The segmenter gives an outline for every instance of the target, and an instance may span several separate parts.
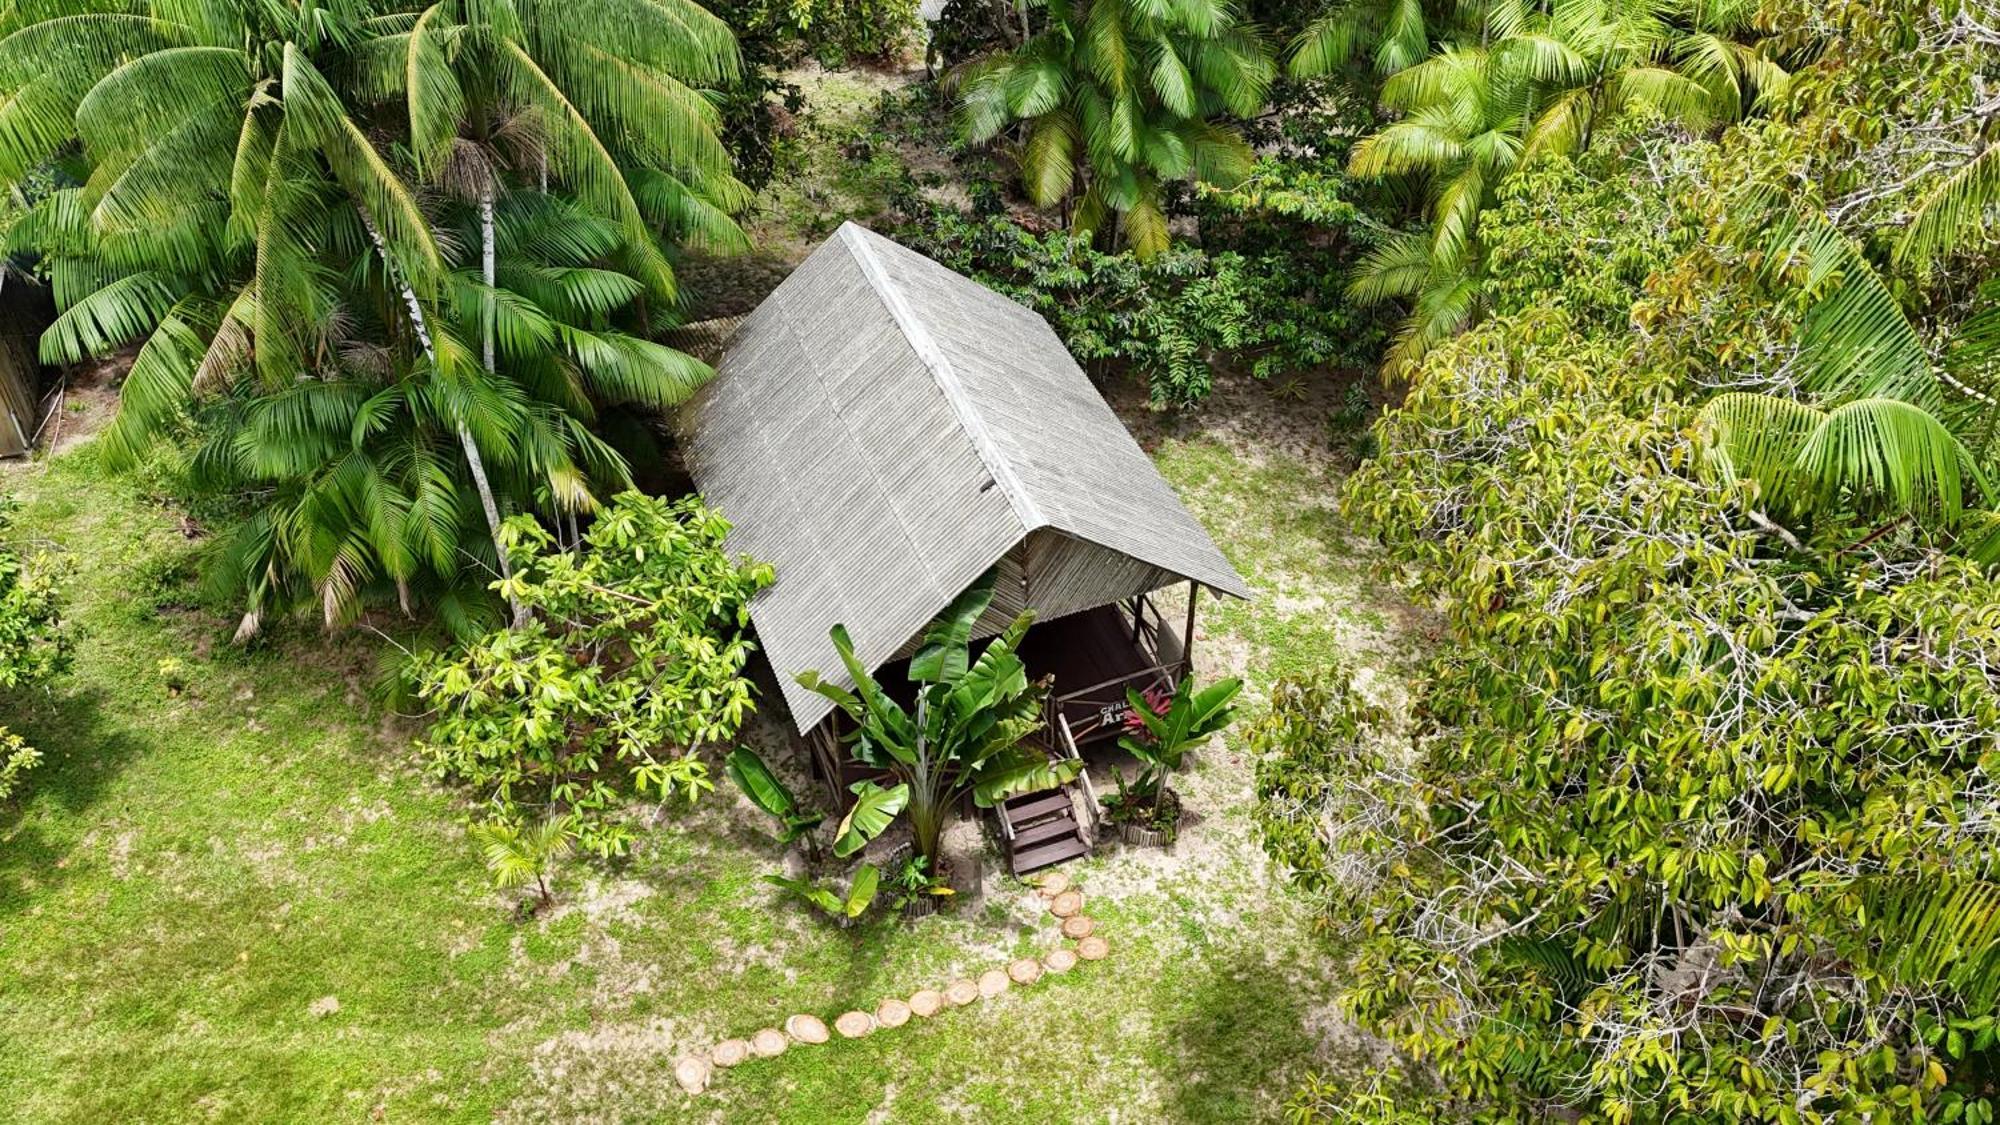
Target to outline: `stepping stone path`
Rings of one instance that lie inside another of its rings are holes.
[[[676,1060],[672,1069],[676,1082],[691,1096],[704,1092],[719,1070],[782,1055],[791,1044],[816,1045],[828,1043],[835,1032],[848,1040],[907,1025],[913,1017],[927,1020],[949,1007],[963,1007],[981,1000],[995,1000],[1014,986],[1034,985],[1045,974],[1067,974],[1082,962],[1103,960],[1109,953],[1109,942],[1097,932],[1094,920],[1082,913],[1085,898],[1065,872],[1044,873],[1035,888],[1051,915],[1060,921],[1061,935],[1074,946],[1058,946],[1039,958],[1023,957],[970,978],[957,978],[940,990],[926,987],[907,998],[885,997],[872,1014],[859,1009],[840,1014],[831,1028],[818,1017],[804,1012],[786,1019],[782,1030],[770,1026],[756,1032],[748,1039],[726,1039],[705,1054],[691,1053]]]
[[[710,1062],[698,1056],[690,1055],[682,1058],[675,1064],[674,1070],[675,1078],[685,1091],[691,1094],[699,1094],[705,1090],[710,1076]]]
[[[806,1014],[799,1014],[788,1019],[785,1026],[786,1033],[794,1040],[803,1044],[816,1045],[825,1043],[831,1038],[826,1024],[817,1017]]]

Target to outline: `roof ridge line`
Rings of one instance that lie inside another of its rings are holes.
[[[980,458],[1023,525],[1023,534],[1049,525],[968,400],[962,384],[925,326],[905,301],[864,236],[874,234],[850,219],[836,232],[847,243],[871,288],[876,292],[944,396]]]

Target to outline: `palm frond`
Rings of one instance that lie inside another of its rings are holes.
[[[1960,248],[1959,239],[1969,239],[1984,232],[1991,222],[1994,210],[2000,207],[2000,142],[1994,142],[1939,183],[1917,207],[1895,247],[1896,259],[1924,269],[1934,259]]]

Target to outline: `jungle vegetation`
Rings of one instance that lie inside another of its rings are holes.
[[[617,871],[641,838],[629,808],[702,799],[719,764],[811,859],[851,856],[900,819],[914,830],[912,867],[781,883],[842,922],[866,913],[882,885],[931,894],[948,809],[1063,780],[1016,746],[1040,709],[1011,649],[1026,621],[975,652],[966,633],[991,589],[978,587],[934,625],[912,669],[924,707],[914,716],[855,668],[856,693],[823,684],[881,772],[845,818],[806,807],[738,737],[756,706],[746,605],[781,574],[724,550],[728,513],[642,488],[672,451],[665,416],[713,374],[668,334],[713,309],[698,284],[763,229],[831,230],[827,194],[757,195],[815,158],[872,194],[868,222],[1044,314],[1095,378],[1139,381],[1164,427],[1226,420],[1225,380],[1301,405],[1320,381],[1347,381],[1323,428],[1350,465],[1339,508],[1443,625],[1406,708],[1385,705],[1341,659],[1207,700],[1251,722],[1259,832],[1345,969],[1343,1010],[1380,1050],[1295,1092],[1296,1121],[1992,1121],[2000,1094],[2000,57],[1995,0],[1085,0],[952,0],[928,30],[904,0],[259,0],[25,0],[0,11],[0,218],[10,275],[47,286],[59,314],[38,343],[47,364],[124,363],[117,413],[89,453],[200,524],[203,610],[229,607],[223,641],[249,647],[301,627],[397,632],[383,697],[420,715],[416,762],[451,789],[494,880],[556,902],[565,863]],[[56,555],[0,526],[0,691],[59,694],[73,647]],[[829,153],[797,121],[799,81],[885,59],[908,72]],[[32,799],[38,752],[0,725],[0,802]]]

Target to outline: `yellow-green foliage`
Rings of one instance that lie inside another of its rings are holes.
[[[436,770],[474,785],[495,819],[516,825],[526,818],[568,817],[579,844],[601,855],[625,852],[632,833],[614,814],[626,790],[691,798],[713,787],[698,750],[732,738],[754,706],[745,666],[754,647],[746,635],[748,600],[775,577],[769,566],[731,557],[722,549],[728,521],[693,497],[672,503],[628,491],[600,512],[577,552],[564,551],[534,519],[515,516],[504,529],[514,576],[499,586],[532,614],[523,626],[493,632],[460,649],[419,659],[411,674],[434,719],[422,749]]]
[[[55,563],[44,554],[23,555],[11,544],[0,541],[0,688],[12,692],[40,687],[68,668],[72,658],[72,640],[65,626],[61,593],[54,579]],[[9,798],[23,783],[24,775],[41,762],[40,753],[4,725],[0,724],[0,801]],[[12,502],[0,502],[0,537],[12,527]]]
[[[1687,408],[1610,344],[1576,336],[1560,314],[1495,322],[1433,354],[1409,400],[1379,427],[1383,453],[1351,482],[1348,503],[1445,600],[1455,637],[1432,671],[1418,756],[1406,764],[1355,748],[1344,724],[1290,715],[1319,696],[1297,684],[1280,689],[1265,732],[1267,788],[1293,797],[1265,805],[1278,858],[1348,892],[1332,897],[1334,918],[1359,929],[1351,1003],[1356,1015],[1434,1068],[1460,1114],[1530,1120],[1562,1106],[1601,1120],[1660,1120],[1676,1112],[1719,1118],[1814,1120],[1978,1100],[1993,1061],[1991,1001],[2000,966],[1990,890],[2000,769],[2000,585],[1968,562],[1916,547],[1819,554],[1789,550],[1737,516],[1730,493],[1695,472]],[[1958,932],[1958,969],[1898,959],[1917,933]],[[1319,845],[1326,823],[1366,826],[1353,842],[1365,858],[1337,870]],[[1366,811],[1333,798],[1356,790],[1388,794]]]
[[[1923,55],[1963,81],[1968,64],[1933,13],[1884,3],[1840,11],[1788,114],[1705,143],[1630,141],[1618,160],[1532,172],[1508,191],[1494,259],[1520,268],[1495,286],[1507,314],[1431,353],[1376,431],[1382,453],[1350,480],[1344,503],[1442,604],[1453,638],[1431,668],[1411,744],[1399,753],[1336,675],[1281,684],[1261,730],[1266,842],[1353,941],[1351,1012],[1402,1050],[1419,1089],[1373,1113],[1385,1121],[1428,1095],[1449,1120],[1993,1121],[2000,953],[2000,582],[1912,505],[1884,515],[1858,486],[1789,512],[1768,486],[1715,473],[1699,411],[1722,391],[1753,391],[1834,413],[1855,391],[1812,382],[1853,303],[1861,269],[1883,278],[1866,300],[1917,325],[1965,315],[1929,287],[1970,289],[1982,270],[1972,243],[1939,257],[1956,275],[1911,274],[1894,264],[1895,214],[1924,200],[1950,167],[1920,174],[1916,119],[1955,121],[1970,94],[1896,61]],[[1351,1083],[1302,1092],[1301,1118],[1354,1106]],[[1657,256],[1644,283],[1617,262],[1640,251]],[[1774,243],[1767,220],[1807,234]],[[1942,389],[1938,416],[1960,425]]]

